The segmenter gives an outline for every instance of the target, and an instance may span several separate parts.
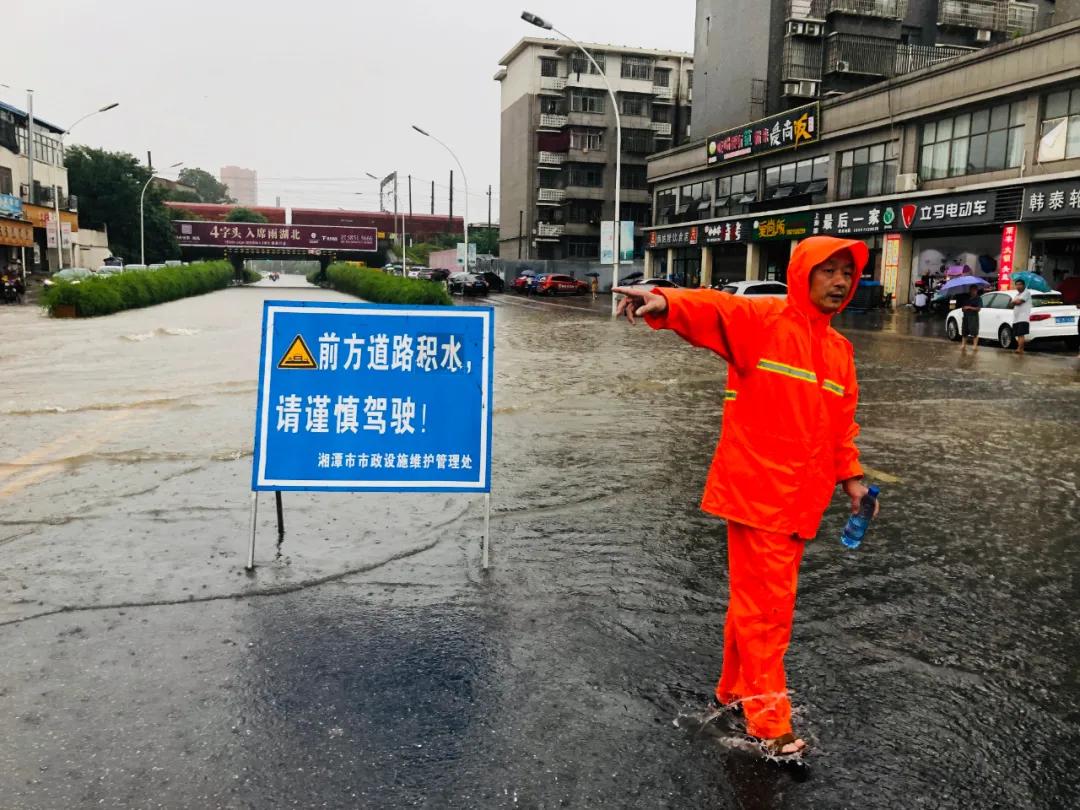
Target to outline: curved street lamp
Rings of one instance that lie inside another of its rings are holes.
[[[64,139],[69,132],[82,121],[97,114],[109,111],[119,106],[119,102],[114,102],[84,115],[78,119],[59,135],[60,149],[60,164],[64,166]],[[60,270],[64,268],[62,245],[62,232],[59,207],[59,194],[54,191],[54,212],[56,232],[56,240],[58,256],[58,263]],[[74,238],[72,237],[70,248],[72,265],[75,263],[75,251]],[[70,182],[68,182],[68,189],[70,198]],[[32,146],[28,149],[32,155],[33,150]]]
[[[610,96],[615,117],[616,129],[616,168],[614,194],[614,229],[613,240],[612,289],[617,285],[620,261],[621,211],[620,199],[621,175],[621,122],[617,99],[605,74],[588,50],[570,36],[554,27],[551,22],[527,11],[522,11],[521,18],[525,21],[540,28],[553,31],[568,41],[583,53],[601,77]],[[617,302],[613,292],[611,314],[615,317]]]
[[[145,230],[144,207],[144,201],[145,193],[149,185],[155,177],[155,174],[151,168],[151,174],[142,189],[140,196],[140,263],[145,266]],[[169,165],[169,168],[175,168],[183,165],[183,161]]]
[[[463,229],[465,252],[465,271],[469,271],[469,246],[468,223],[468,201],[469,195],[467,177],[460,160],[449,146],[437,137],[431,134],[413,123],[412,128],[420,134],[434,140],[447,150],[456,163],[463,178],[464,190],[464,208]]]

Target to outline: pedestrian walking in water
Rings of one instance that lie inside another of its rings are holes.
[[[1016,280],[1015,285],[1018,295],[1010,302],[1009,306],[1014,309],[1013,333],[1017,342],[1016,354],[1024,354],[1026,339],[1030,332],[1030,317],[1032,306],[1032,294],[1023,280]]]
[[[978,351],[979,345],[979,313],[982,306],[981,297],[977,286],[973,285],[968,289],[968,296],[962,302],[962,316],[961,349],[966,351],[966,340],[971,339],[974,351]]]
[[[714,696],[725,706],[742,705],[748,733],[759,740],[765,753],[775,756],[797,756],[807,745],[793,733],[783,660],[790,639],[799,568],[806,540],[813,539],[838,483],[850,501],[853,514],[866,493],[856,444],[858,388],[851,344],[830,326],[830,319],[850,302],[869,251],[862,241],[815,236],[798,243],[787,270],[788,299],[754,299],[711,290],[618,288],[625,297],[617,310],[632,323],[640,316],[654,329],[671,329],[693,345],[713,350],[728,363],[722,431],[705,486],[701,509],[727,521],[730,596],[724,630],[723,666]]]

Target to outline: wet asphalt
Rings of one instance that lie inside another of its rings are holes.
[[[243,573],[261,305],[266,298],[345,299],[336,293],[263,284],[99,319],[55,322],[26,307],[0,307],[5,424],[0,450],[0,808],[520,807],[913,808],[1063,808],[1077,805],[1080,701],[1076,574],[1080,532],[1080,360],[1057,347],[1020,359],[985,344],[976,356],[899,320],[847,315],[840,324],[855,345],[861,389],[862,457],[883,490],[883,516],[857,553],[840,547],[843,507],[837,498],[805,556],[788,671],[797,728],[813,746],[806,769],[779,768],[750,755],[731,717],[702,726],[721,659],[721,631],[727,596],[723,527],[696,508],[721,416],[723,364],[669,335],[609,322],[604,299],[541,301],[496,296],[496,396],[491,570],[480,571],[481,498],[465,496],[285,493],[285,543],[278,549],[270,497],[261,501],[256,574]]]

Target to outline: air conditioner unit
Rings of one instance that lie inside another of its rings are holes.
[[[799,95],[800,82],[785,82],[783,85],[783,91],[785,95],[794,96]]]
[[[850,62],[843,60],[837,60],[834,65],[836,72],[851,72],[851,66]]]
[[[799,21],[788,21],[788,34],[793,34],[798,35],[806,33],[806,23]]]
[[[29,188],[27,184],[20,184],[19,194],[20,198],[23,202],[30,202],[30,197]]]
[[[976,31],[975,38],[976,42],[983,43],[991,43],[992,32],[988,29],[980,29]]]
[[[819,81],[804,80],[800,82],[800,95],[808,97],[815,97],[818,95],[819,87]]]
[[[896,192],[913,192],[918,190],[918,175],[915,173],[899,173],[896,178]]]
[[[809,36],[821,36],[823,29],[821,23],[813,23],[809,22],[805,24],[805,33]]]

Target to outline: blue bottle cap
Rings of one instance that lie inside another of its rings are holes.
[[[877,498],[880,492],[879,486],[874,485],[869,486],[869,493],[873,498]]]

